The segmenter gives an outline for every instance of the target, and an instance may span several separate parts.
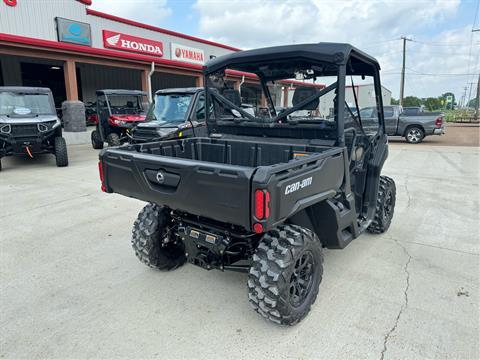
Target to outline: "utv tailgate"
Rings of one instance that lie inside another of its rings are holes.
[[[250,179],[256,168],[208,162],[202,162],[186,159],[140,153],[116,149],[107,149],[100,154],[100,158],[103,163],[104,183],[108,193],[113,192],[146,201],[161,204],[175,210],[180,210],[229,223],[249,227],[250,189]]]

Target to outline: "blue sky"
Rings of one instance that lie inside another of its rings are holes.
[[[244,49],[290,43],[329,41],[349,42],[378,58],[382,66],[382,80],[385,86],[392,90],[394,96],[398,97],[399,72],[401,67],[401,45],[400,36],[405,35],[415,40],[407,45],[407,75],[406,94],[422,97],[437,96],[446,91],[453,91],[459,101],[463,94],[465,85],[478,79],[474,74],[479,73],[480,32],[471,33],[477,7],[477,0],[387,0],[383,1],[367,0],[334,1],[329,0],[116,0],[112,10],[112,0],[93,0],[93,8],[120,16],[176,31],[216,41]],[[475,21],[475,27],[480,27],[479,15]]]

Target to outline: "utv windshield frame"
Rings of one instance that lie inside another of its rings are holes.
[[[247,126],[262,126],[275,127],[277,123],[294,112],[331,91],[336,91],[336,108],[334,112],[334,118],[336,126],[336,145],[345,146],[344,126],[345,114],[345,107],[338,104],[346,104],[345,98],[346,76],[372,76],[374,84],[379,124],[379,135],[385,133],[383,117],[383,106],[379,74],[380,66],[374,58],[348,44],[330,43],[319,43],[282,46],[243,51],[219,57],[209,61],[204,68],[204,76],[206,108],[211,106],[210,101],[216,101],[238,112],[243,116],[242,120],[248,122]],[[251,115],[220,94],[212,85],[211,76],[222,77],[228,74],[228,70],[239,71],[245,73],[256,74],[266,98],[271,118],[259,118]],[[277,115],[267,83],[295,78],[296,69],[303,71],[310,68],[310,78],[325,76],[336,76],[337,81]],[[207,113],[206,120],[209,131],[215,131],[218,119]]]
[[[9,114],[0,114],[0,115],[14,117],[12,118],[32,117],[36,115],[56,115],[55,105],[53,97],[51,90],[47,88],[35,87],[24,87],[8,86],[0,87],[0,93],[11,93],[17,95],[33,95],[33,96],[37,95],[48,96],[49,110],[50,111],[38,114],[34,113],[30,113],[25,115]]]

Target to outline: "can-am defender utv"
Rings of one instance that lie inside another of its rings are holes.
[[[205,102],[204,89],[199,87],[191,88],[175,88],[159,90],[155,93],[154,101],[151,105],[144,122],[140,123],[132,130],[131,143],[140,143],[171,139],[184,138],[194,136],[206,136],[207,134],[205,123]]]
[[[56,156],[56,165],[60,167],[68,166],[68,158],[66,142],[62,135],[61,123],[57,115],[51,90],[47,88],[27,87],[0,87],[0,171],[1,169],[1,157],[16,155],[27,155],[33,158],[35,154],[50,153]]]
[[[206,269],[233,270],[248,273],[248,295],[251,306],[264,317],[279,324],[293,325],[305,317],[316,299],[323,274],[323,248],[342,249],[365,231],[380,234],[389,228],[394,211],[396,191],[394,180],[380,174],[388,153],[388,143],[385,131],[378,61],[349,44],[319,43],[274,47],[233,53],[209,61],[204,69],[207,108],[213,103],[213,114],[207,113],[208,137],[197,137],[112,148],[101,152],[99,166],[103,192],[122,194],[149,202],[140,213],[133,227],[132,245],[138,258],[147,265],[162,270],[172,270],[188,262]],[[253,115],[241,108],[239,91],[229,88],[224,78],[229,71],[256,73],[268,103],[268,111]],[[358,116],[359,102],[355,97],[357,116],[350,110],[344,98],[347,78],[349,86],[368,81],[374,84],[375,93],[371,100],[375,105],[377,116],[364,121]],[[293,89],[292,105],[277,112],[270,88],[285,92]],[[305,80],[301,87],[291,79]]]
[[[139,123],[145,121],[145,107],[147,102],[146,93],[138,90],[105,89],[96,91],[97,120],[98,122],[96,128],[91,134],[92,147],[95,149],[102,149],[105,141],[110,146],[118,146],[128,141],[131,135],[132,129]]]

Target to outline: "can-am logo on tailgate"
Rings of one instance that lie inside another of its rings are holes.
[[[126,51],[139,53],[158,56],[163,56],[163,43],[158,41],[137,37],[121,33],[103,30],[104,47],[109,48]]]
[[[313,178],[311,177],[304,179],[291,184],[286,186],[285,191],[285,195],[287,195],[294,192],[309,186],[313,183],[312,182]]]

